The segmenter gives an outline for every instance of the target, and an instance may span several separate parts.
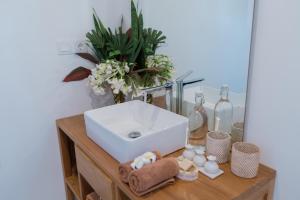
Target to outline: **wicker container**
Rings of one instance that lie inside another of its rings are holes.
[[[231,166],[231,171],[236,175],[240,177],[247,178],[252,178],[256,176],[258,171],[260,154],[259,152],[259,148],[255,145],[248,143],[238,142],[234,144],[233,145],[232,149]]]
[[[231,136],[225,133],[215,132],[209,132],[207,135],[206,148],[207,146],[207,155],[212,155],[216,157],[216,161],[219,163],[224,163],[228,161],[231,143]]]

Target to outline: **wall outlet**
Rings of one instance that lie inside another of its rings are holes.
[[[73,39],[74,40],[68,39],[61,39],[63,40],[58,40],[56,43],[57,51],[58,55],[69,55],[77,53],[87,53],[88,51],[88,44],[87,46],[86,41],[81,40],[77,40]]]
[[[88,51],[88,46],[86,42],[87,41],[77,41],[76,43],[75,41],[74,53],[87,53]]]
[[[73,48],[72,41],[68,40],[60,40],[56,42],[57,51],[58,55],[68,55],[73,54]]]

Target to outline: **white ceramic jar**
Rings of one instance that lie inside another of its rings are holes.
[[[214,174],[218,172],[219,168],[219,167],[216,161],[216,157],[211,155],[207,157],[208,161],[205,163],[204,168],[207,173]]]
[[[183,157],[192,161],[193,161],[194,158],[196,154],[194,151],[194,149],[192,145],[188,144],[185,146],[185,149],[182,155]]]
[[[203,155],[205,154],[204,150],[200,149],[196,149],[196,151],[195,149],[196,155],[193,160],[195,164],[199,167],[203,167],[205,165],[206,161],[207,161],[205,156]]]

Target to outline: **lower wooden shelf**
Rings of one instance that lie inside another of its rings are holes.
[[[78,200],[82,199],[80,198],[80,194],[79,183],[78,176],[72,175],[74,176],[72,176],[65,178],[65,181],[67,185],[73,193],[75,196],[77,200]]]

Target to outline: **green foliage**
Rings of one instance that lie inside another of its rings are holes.
[[[161,31],[155,30],[151,28],[144,28],[143,17],[142,13],[138,11],[137,7],[132,0],[131,3],[131,28],[127,32],[123,32],[123,17],[120,26],[114,32],[110,28],[106,28],[95,12],[93,13],[94,28],[86,34],[86,36],[95,55],[100,62],[110,59],[129,62],[130,69],[130,77],[129,75],[126,82],[133,82],[138,85],[149,86],[154,84],[155,76],[165,76],[164,69],[147,69],[146,62],[148,56],[154,55],[158,47],[163,43],[165,43],[166,38]]]
[[[123,20],[122,18],[121,26],[113,32],[110,28],[106,28],[95,12],[94,11],[93,17],[94,25],[94,29],[87,33],[86,36],[91,45],[94,52],[99,61],[110,59],[114,59],[123,61],[125,60],[130,63],[134,63],[137,67],[137,68],[141,68],[145,67],[145,61],[148,55],[154,55],[159,45],[165,42],[166,38],[161,31],[158,31],[151,28],[144,28],[143,19],[142,13],[138,11],[133,1],[131,1],[131,29],[125,33],[123,31]]]
[[[133,50],[133,46],[127,34],[122,32],[122,27],[119,27],[119,29],[116,29],[114,35],[110,29],[107,30],[109,30],[109,34],[110,40],[107,41],[108,51],[108,58],[111,59],[116,59],[121,61],[126,60],[128,56],[132,54]]]
[[[143,35],[145,42],[144,47],[144,51],[146,56],[153,55],[155,54],[156,50],[159,46],[161,44],[165,43],[166,38],[167,37],[163,35],[162,31],[158,31],[151,28],[147,28],[149,29],[144,29],[143,34]]]

